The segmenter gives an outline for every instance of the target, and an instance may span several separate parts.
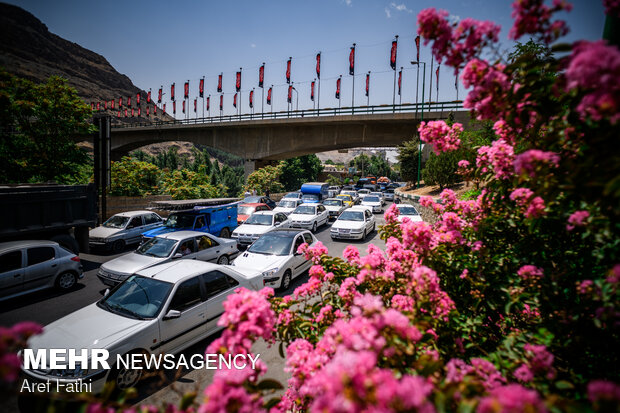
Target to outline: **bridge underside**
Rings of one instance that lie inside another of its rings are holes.
[[[115,128],[111,130],[111,147],[113,158],[117,159],[128,152],[148,144],[171,141],[187,141],[219,149],[251,161],[269,161],[332,150],[359,147],[378,147],[395,146],[413,138],[420,121],[420,114],[410,113],[389,113],[391,114],[329,116],[283,119],[262,119],[238,122],[195,124],[175,124],[134,128]],[[469,120],[469,111],[453,111],[455,121],[468,125]],[[425,113],[424,120],[446,119],[450,111]]]

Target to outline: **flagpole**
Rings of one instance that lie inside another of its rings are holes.
[[[429,94],[429,101],[428,99],[429,107],[429,112],[430,110],[430,106],[432,99],[432,87],[433,63],[434,63],[433,59],[433,55],[431,53],[431,58],[430,75]]]
[[[400,111],[402,111],[402,92],[403,88],[402,83],[402,75],[403,67],[400,68],[400,74],[399,74],[401,85],[400,83],[399,94],[399,105],[401,106]]]
[[[457,74],[455,76],[455,81],[456,95],[456,99],[458,102],[459,98],[459,94],[458,79],[458,71]]]
[[[440,65],[438,65],[437,72],[436,77],[437,75],[436,84],[436,101],[439,102],[438,96],[439,90],[439,75]]]
[[[352,71],[352,114],[354,114],[354,101],[355,81],[355,49],[356,43],[353,43],[353,58],[354,56]]]
[[[203,76],[203,85],[202,102],[202,117],[204,120],[204,107],[205,105],[204,92],[205,76]]]
[[[317,116],[319,116],[320,110],[320,98],[321,82],[320,75],[320,71],[319,69],[318,78],[318,85],[317,104]],[[319,51],[319,55],[321,55],[321,51]]]
[[[339,98],[339,110],[341,107],[341,91],[339,91],[338,100]],[[341,81],[342,76],[341,74],[339,78]],[[341,87],[341,83],[340,81],[340,85]]]
[[[369,99],[370,89],[370,85],[368,84],[367,99],[367,107],[369,107]],[[369,84],[370,80],[370,73],[372,72],[368,71],[368,82]]]
[[[263,118],[264,114],[264,68],[265,62],[263,62],[263,86],[261,87],[262,91],[261,109],[261,119]]]
[[[417,70],[416,89],[416,119],[417,117],[418,112],[419,96],[419,66],[421,65],[417,65]],[[419,63],[419,60],[418,61]]]
[[[394,76],[393,95],[393,113],[395,113],[395,100],[396,82],[396,70],[397,64],[396,66],[397,56],[397,49],[395,55],[394,70]],[[397,47],[398,35],[395,36],[396,42],[396,49]]]
[[[239,98],[239,105],[238,110],[239,116],[239,120],[241,120],[241,114],[242,98],[241,85],[242,69],[240,66],[240,79]]]

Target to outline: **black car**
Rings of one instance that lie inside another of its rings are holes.
[[[244,198],[243,203],[262,203],[266,204],[271,208],[269,209],[274,209],[276,206],[276,202],[266,196],[248,196]]]

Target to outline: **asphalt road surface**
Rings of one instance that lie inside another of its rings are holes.
[[[0,303],[0,326],[10,326],[21,321],[34,321],[41,324],[46,325],[94,302],[101,298],[106,288],[99,280],[96,275],[98,269],[101,264],[132,251],[132,246],[119,254],[104,253],[94,254],[80,254],[84,269],[84,277],[72,291],[62,293],[53,290],[41,291],[6,301]],[[138,386],[138,396],[133,402],[137,403],[146,399],[156,394],[165,394],[164,399],[168,399],[174,390],[168,386],[173,382],[177,385],[184,382],[191,384],[200,385],[196,381],[210,380],[210,377],[200,377],[201,372],[184,371],[180,372],[166,372],[164,376],[146,380]],[[319,228],[315,235],[328,249],[329,255],[341,257],[344,249],[351,244],[356,246],[360,251],[361,255],[366,255],[366,248],[371,243],[383,249],[386,244],[380,239],[377,231],[370,233],[364,241],[346,240],[332,240],[330,236],[331,223]],[[207,345],[215,338],[213,336],[182,352],[187,356],[194,354],[202,354]],[[290,294],[299,286],[309,280],[306,272],[293,280],[288,290],[277,294],[281,296]],[[18,411],[16,399],[12,399],[0,404],[0,411],[10,412]],[[384,223],[383,214],[375,214],[376,224],[377,229]],[[272,377],[285,383],[286,377]],[[269,359],[264,360],[269,366]],[[387,203],[386,208],[392,203]]]

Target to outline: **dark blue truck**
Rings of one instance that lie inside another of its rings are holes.
[[[149,239],[158,235],[185,230],[191,230],[204,232],[224,238],[230,238],[231,233],[237,226],[237,208],[238,202],[214,205],[197,205],[190,209],[172,211],[165,222],[163,226],[143,233],[142,236],[143,240]]]

